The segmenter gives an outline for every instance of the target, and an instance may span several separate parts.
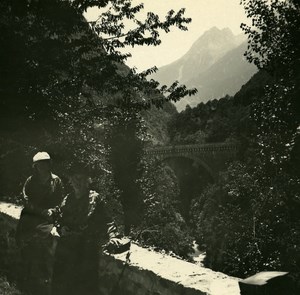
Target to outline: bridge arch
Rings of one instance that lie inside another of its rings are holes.
[[[157,165],[165,165],[172,170],[177,180],[177,184],[179,189],[177,199],[180,211],[183,217],[187,220],[189,220],[191,203],[193,199],[199,197],[202,192],[209,183],[213,183],[216,179],[214,174],[211,168],[202,160],[191,155],[169,155],[163,158],[159,158],[152,164]]]
[[[144,157],[153,160],[152,164],[165,163],[173,170],[177,178],[180,190],[179,201],[181,202],[183,210],[183,214],[188,220],[189,216],[189,211],[192,199],[200,195],[208,184],[215,182],[218,178],[219,172],[225,169],[230,161],[236,159],[239,153],[239,143],[230,142],[228,143],[218,143],[200,144],[188,145],[158,146],[149,148],[144,151]]]
[[[162,161],[165,159],[176,158],[184,158],[193,160],[208,171],[212,176],[215,180],[218,176],[218,172],[226,168],[227,162],[236,159],[239,152],[240,145],[236,142],[232,142],[226,143],[215,143],[197,144],[181,145],[163,146],[159,146],[148,148],[144,150],[144,158],[151,158]]]
[[[171,155],[161,158],[157,158],[157,162],[158,164],[161,163],[166,162],[171,159],[187,159],[191,160],[200,167],[204,168],[205,170],[210,176],[213,181],[215,181],[216,177],[215,173],[214,172],[209,166],[208,164],[207,164],[202,160],[195,156],[191,155]]]

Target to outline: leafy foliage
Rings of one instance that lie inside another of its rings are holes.
[[[248,49],[246,56],[250,62],[252,62],[260,68],[268,69],[273,72],[279,68],[288,70],[292,68],[296,69],[297,65],[299,65],[299,33],[300,17],[299,19],[300,8],[299,1],[295,0],[286,0],[288,1],[274,0],[269,1],[267,0],[260,1],[254,0],[241,0],[241,4],[244,6],[247,17],[252,20],[252,26],[248,26],[244,24],[240,25],[248,37]]]
[[[142,21],[138,20],[136,16],[144,7],[143,3],[137,5],[132,7],[131,0],[120,1],[110,1],[109,9],[105,12],[95,21],[91,22],[95,32],[102,36],[103,32],[107,36],[104,40],[105,47],[108,52],[116,54],[116,48],[124,48],[125,46],[148,45],[153,45],[155,46],[161,44],[161,40],[159,38],[159,31],[163,29],[166,33],[170,32],[170,26],[176,26],[182,30],[187,30],[186,24],[191,23],[191,18],[185,18],[184,15],[185,9],[181,9],[176,14],[174,10],[170,10],[167,14],[164,21],[160,20],[159,16],[152,12],[148,12],[145,20]],[[124,20],[130,20],[133,24],[133,28],[128,29],[124,24]],[[123,41],[119,40],[123,37]]]
[[[206,263],[211,267],[234,275],[247,276],[263,270],[289,270],[299,279],[300,262],[299,201],[300,182],[299,165],[299,65],[299,3],[295,1],[266,1],[246,0],[242,2],[248,15],[252,20],[253,27],[242,26],[248,36],[249,47],[246,56],[248,60],[269,73],[273,78],[265,80],[266,84],[263,91],[254,91],[249,106],[247,120],[252,126],[251,133],[247,134],[250,146],[243,163],[234,163],[221,175],[219,182],[209,187],[195,201],[192,210],[194,225],[198,240],[207,251]],[[241,92],[235,96],[234,100],[246,105]],[[246,86],[251,94],[251,83]]]
[[[187,107],[185,110],[178,114],[175,114],[169,124],[168,128],[171,139],[174,143],[183,143],[190,144],[214,142],[223,142],[230,139],[232,140],[243,137],[248,137],[251,131],[251,127],[249,117],[249,107],[242,104],[231,97],[227,96],[218,100],[213,100],[206,103],[207,104],[201,103],[194,108]]]
[[[28,146],[32,142],[38,142],[42,146],[48,136],[57,136],[57,131],[66,130],[61,136],[68,135],[71,127],[66,125],[78,124],[77,129],[91,131],[93,123],[112,111],[122,111],[122,108],[131,109],[133,113],[152,104],[162,105],[165,100],[159,93],[158,84],[154,81],[146,81],[146,76],[152,69],[138,75],[134,70],[129,69],[120,63],[116,63],[117,44],[110,50],[106,49],[108,42],[102,34],[114,35],[118,39],[118,33],[111,29],[114,23],[114,19],[111,14],[111,7],[120,14],[114,17],[118,20],[117,28],[123,22],[123,18],[134,19],[137,24],[137,31],[143,25],[145,33],[140,33],[139,41],[131,37],[130,45],[140,45],[148,28],[150,21],[156,32],[161,28],[165,30],[174,25],[184,29],[183,23],[187,23],[191,20],[183,18],[183,11],[176,13],[170,12],[165,22],[161,22],[151,14],[144,24],[133,17],[142,8],[142,4],[136,8],[131,8],[131,1],[31,1],[24,0],[19,3],[2,2],[1,29],[2,33],[1,37],[5,46],[1,47],[1,76],[3,82],[1,88],[2,100],[1,117],[8,127],[6,135],[16,132],[13,137],[19,139],[23,133],[22,139]],[[90,6],[104,7],[110,2],[107,12],[102,13],[96,23],[92,25],[94,31],[89,29],[89,26],[80,14]],[[170,99],[178,99],[180,95],[192,93],[175,83],[169,90],[164,87],[164,92],[170,92]],[[158,33],[152,37],[150,44],[155,45],[160,42]],[[150,100],[144,93],[153,94]],[[124,46],[130,44],[126,41],[120,41]],[[45,135],[38,141],[37,136]],[[98,38],[93,32],[101,36]],[[109,54],[112,50],[115,55]],[[179,96],[171,92],[177,92]],[[22,128],[22,132],[17,132]]]
[[[22,295],[22,293],[18,290],[13,285],[9,283],[5,277],[0,277],[0,291],[2,294],[11,295]]]
[[[29,172],[26,167],[30,167],[30,162],[25,160],[37,150],[45,150],[49,151],[55,163],[60,163],[54,168],[60,175],[67,174],[68,165],[74,161],[86,163],[99,173],[113,168],[113,174],[124,204],[132,202],[129,196],[135,195],[136,191],[125,192],[128,187],[135,187],[134,182],[137,175],[136,171],[141,145],[138,138],[141,131],[140,117],[139,112],[154,105],[161,107],[165,101],[179,99],[182,95],[193,94],[196,90],[189,90],[175,82],[170,88],[159,88],[159,84],[153,80],[147,81],[146,76],[156,69],[150,69],[140,74],[122,64],[129,55],[120,53],[117,49],[127,46],[160,44],[159,30],[168,32],[173,25],[184,31],[191,20],[184,17],[184,9],[178,12],[170,11],[163,22],[154,13],[148,13],[147,18],[140,22],[135,16],[143,9],[143,5],[132,6],[132,1],[107,0],[91,1],[63,1],[59,0],[31,1],[27,0],[15,1],[6,0],[1,2],[0,24],[1,28],[1,83],[0,87],[1,103],[0,119],[2,144],[1,164],[5,177],[1,178],[2,193],[14,193],[20,189],[20,185]],[[89,8],[95,6],[102,9],[97,21],[89,24],[81,14]],[[124,20],[132,20],[136,27],[125,32]],[[101,125],[109,129],[110,135],[102,136]],[[123,181],[130,181],[127,187]],[[19,171],[19,175],[15,175],[15,171]]]
[[[140,180],[144,197],[144,215],[141,224],[136,230],[140,240],[144,244],[148,246],[153,246],[158,249],[162,249],[166,251],[170,251],[182,257],[187,258],[188,254],[192,252],[192,239],[187,225],[180,212],[178,204],[179,190],[176,178],[173,171],[168,166],[160,165],[153,165],[153,163],[148,163],[145,167],[143,176]]]
[[[289,175],[282,173],[275,179],[265,175],[263,169],[239,163],[231,164],[227,171],[223,173],[218,183],[210,187],[195,201],[192,209],[198,241],[207,251],[206,264],[214,269],[239,276],[248,276],[263,270],[270,270],[287,269],[291,271],[298,271],[297,265],[299,261],[299,223],[296,212],[299,208],[299,204],[294,192],[299,191],[299,184],[290,179]]]

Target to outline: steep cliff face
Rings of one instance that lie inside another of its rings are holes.
[[[193,45],[189,51],[182,57],[178,60],[169,65],[163,67],[152,77],[161,83],[169,85],[176,80],[190,87],[195,87],[199,90],[195,96],[187,97],[176,103],[176,108],[180,111],[184,109],[187,104],[194,106],[201,102],[205,102],[211,99],[218,98],[228,95],[234,95],[252,76],[256,72],[256,68],[245,60],[244,55],[247,44],[243,35],[239,35],[235,36],[228,27],[222,30],[214,27],[202,35]]]
[[[195,87],[198,89],[198,93],[194,96],[183,99],[176,104],[177,110],[183,110],[188,103],[192,107],[194,107],[201,102],[206,102],[211,99],[220,98],[229,95],[234,96],[247,81],[257,72],[256,66],[248,63],[243,55],[247,47],[247,42],[242,43],[242,44],[226,53],[226,54],[205,71],[197,75],[185,83],[190,87]]]
[[[178,60],[159,69],[157,73],[152,76],[162,83],[168,85],[177,80],[182,83],[185,83],[194,77],[194,76],[206,71],[206,70],[229,51],[237,46],[241,43],[241,36],[234,36],[232,32],[228,28],[221,30],[215,27],[214,27],[207,31],[197,40],[186,54]]]

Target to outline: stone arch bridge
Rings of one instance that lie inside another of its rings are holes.
[[[161,162],[165,161],[169,159],[176,159],[181,158],[193,160],[198,166],[206,170],[213,179],[217,179],[219,172],[225,169],[227,164],[232,161],[236,159],[238,155],[240,147],[238,143],[229,143],[215,143],[199,144],[181,145],[165,146],[153,147],[145,149],[144,154],[145,158],[153,158],[158,161]]]

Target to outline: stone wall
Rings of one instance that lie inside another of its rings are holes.
[[[114,255],[103,254],[99,261],[99,289],[105,294],[140,295],[200,295],[204,294],[211,295],[240,295],[238,283],[240,279],[231,277],[226,275],[182,260],[147,249],[139,247],[138,245],[132,244],[130,252]],[[1,243],[0,261],[4,260],[5,266],[11,271],[15,270],[16,255],[14,237],[15,229],[20,213],[21,208],[16,206],[0,202]]]
[[[12,207],[6,204],[0,204],[0,269],[2,274],[9,278],[15,279],[15,274],[18,273],[17,268],[19,264],[19,259],[16,245],[15,240],[15,233],[17,221],[19,217],[18,212],[20,211],[18,210],[11,215],[12,210],[10,210]],[[8,215],[4,213],[10,212]]]

